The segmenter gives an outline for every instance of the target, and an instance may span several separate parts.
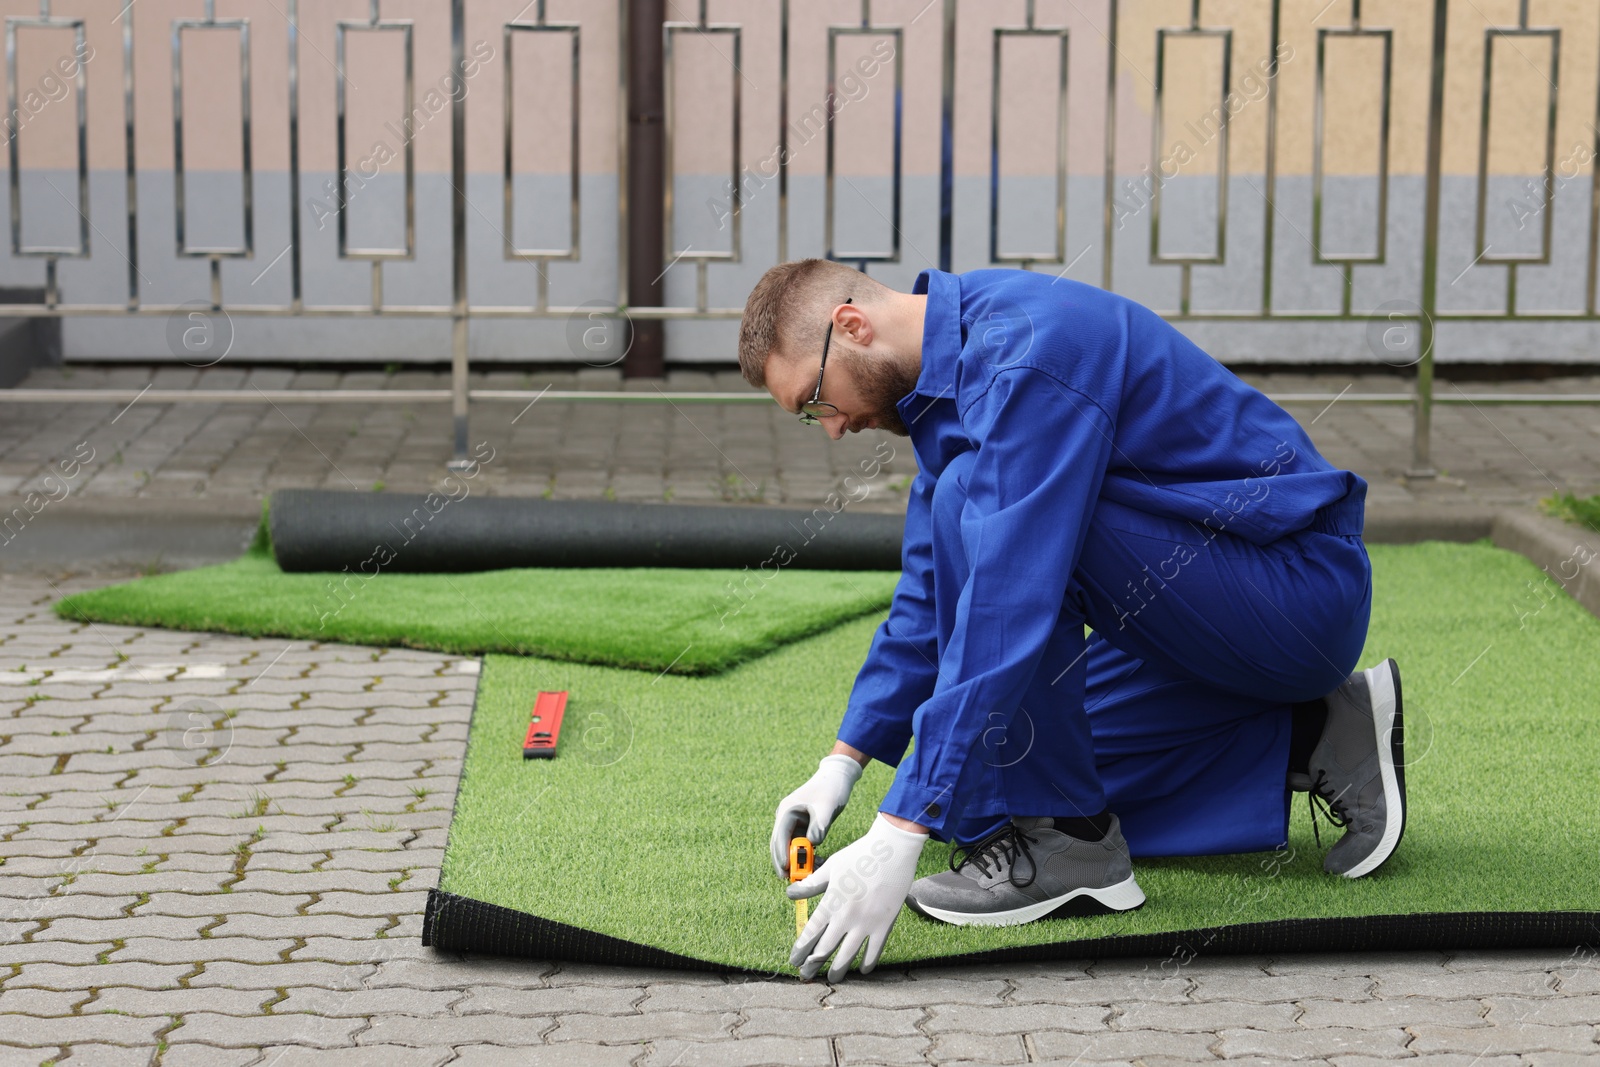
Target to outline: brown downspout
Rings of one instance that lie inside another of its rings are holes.
[[[664,214],[664,117],[663,44],[664,0],[628,0],[627,154],[628,288],[630,306],[661,306],[663,302]],[[659,378],[664,376],[664,323],[658,319],[643,320],[631,319],[632,339],[623,362],[623,378]]]

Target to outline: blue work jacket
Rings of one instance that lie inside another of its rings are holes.
[[[897,403],[920,467],[909,494],[899,583],[852,690],[838,737],[898,771],[879,810],[926,825],[946,841],[981,770],[981,731],[1012,718],[1059,620],[1069,579],[1078,564],[1088,522],[1100,496],[1151,514],[1186,519],[1263,544],[1309,525],[1317,509],[1367,486],[1357,474],[1329,466],[1291,415],[1236,376],[1154,312],[1126,298],[1086,284],[1019,269],[984,269],[959,275],[928,269],[919,274],[912,292],[927,294],[921,369],[915,390]],[[961,522],[969,569],[944,649],[938,649],[933,588],[931,501],[939,474],[955,456],[976,449]]]

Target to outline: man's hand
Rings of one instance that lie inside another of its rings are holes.
[[[790,899],[808,898],[827,891],[798,938],[791,953],[790,964],[800,968],[801,977],[811,979],[831,954],[834,958],[828,973],[829,982],[841,982],[864,942],[867,948],[859,971],[865,975],[875,968],[913,882],[920,854],[929,835],[896,828],[880,812],[866,835],[829,857],[812,875],[789,886]]]
[[[788,878],[789,848],[791,838],[803,831],[814,846],[822,841],[830,825],[847,803],[855,782],[862,776],[862,765],[853,757],[835,752],[821,759],[816,773],[803,785],[781,801],[778,806],[770,843],[773,862],[780,877]]]

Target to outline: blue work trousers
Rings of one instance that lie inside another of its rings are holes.
[[[953,836],[960,842],[974,841],[1014,816],[1069,816],[1116,812],[1133,856],[1217,854],[1275,849],[1287,841],[1290,794],[1286,784],[1292,703],[1315,699],[1336,689],[1356,667],[1368,630],[1372,592],[1370,561],[1360,535],[1365,501],[1349,497],[1319,510],[1311,526],[1262,546],[1214,525],[1152,515],[1100,498],[1089,523],[1080,561],[1068,584],[1057,626],[1015,714],[982,730],[980,786],[965,801]],[[937,481],[932,507],[934,589],[940,654],[945,650],[968,569],[959,526],[974,452],[952,459]]]

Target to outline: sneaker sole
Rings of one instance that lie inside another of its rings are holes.
[[[1042,918],[1100,914],[1132,910],[1144,905],[1146,897],[1131,874],[1125,881],[1103,888],[1080,888],[1063,895],[1007,911],[987,913],[965,913],[923,905],[910,898],[907,903],[917,913],[955,925],[1005,926],[1022,924]]]
[[[1381,777],[1384,789],[1387,818],[1384,832],[1378,844],[1370,854],[1342,875],[1349,878],[1358,878],[1372,872],[1388,859],[1398,847],[1405,825],[1405,796],[1403,740],[1403,708],[1400,676],[1396,662],[1391,657],[1378,666],[1364,672],[1372,702],[1374,727],[1377,735]]]

